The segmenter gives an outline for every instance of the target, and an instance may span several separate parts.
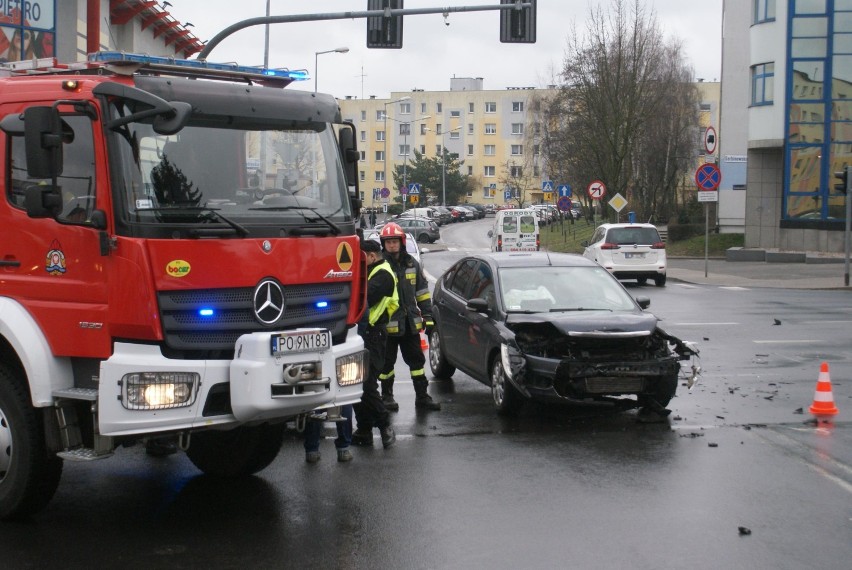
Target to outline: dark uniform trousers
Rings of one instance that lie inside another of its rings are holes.
[[[417,396],[427,395],[428,383],[425,373],[425,358],[421,343],[419,332],[406,331],[402,336],[389,335],[387,341],[387,349],[384,366],[382,370],[382,392],[393,394],[393,385],[395,374],[394,369],[398,351],[402,353],[403,360],[411,371],[413,387]]]
[[[380,395],[378,378],[385,363],[387,333],[384,325],[378,326],[368,326],[361,336],[369,353],[369,367],[368,374],[363,383],[363,390],[361,401],[354,405],[358,429],[368,430],[376,427],[383,429],[389,425],[389,415]]]

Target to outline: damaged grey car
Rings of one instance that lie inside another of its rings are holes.
[[[434,377],[447,380],[458,369],[490,387],[497,412],[515,415],[528,400],[637,408],[667,416],[666,406],[675,395],[681,376],[688,377],[689,368],[683,369],[682,361],[692,361],[692,375],[686,379],[691,387],[699,370],[695,345],[665,332],[654,315],[644,310],[651,304],[647,297],[633,298],[616,278],[597,264],[578,255],[540,252],[475,254],[456,262],[436,283],[433,296],[433,316],[435,324],[429,335],[429,362]]]

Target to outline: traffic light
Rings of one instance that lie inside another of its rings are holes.
[[[527,3],[532,5],[532,7],[519,9],[500,9],[500,41],[503,43],[536,43],[536,0],[500,0],[501,5],[512,4]]]
[[[402,47],[403,33],[403,17],[401,15],[388,17],[382,16],[372,16],[367,18],[367,48],[373,48],[398,49]],[[368,10],[403,9],[403,0],[368,0]]]
[[[843,170],[835,172],[834,175],[838,182],[833,186],[836,192],[848,195],[850,188],[850,184],[852,184],[852,176],[850,176],[850,171],[852,171],[852,167],[846,165]]]

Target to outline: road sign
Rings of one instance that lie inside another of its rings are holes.
[[[419,195],[421,190],[421,185],[418,183],[409,183],[408,188],[408,194],[411,195]]]
[[[616,193],[613,197],[608,203],[616,212],[620,212],[628,203],[626,199],[619,193]]]
[[[554,184],[553,181],[547,180],[549,181],[543,181],[542,184],[542,191],[546,193],[549,192],[553,192],[554,188]]]
[[[718,191],[698,191],[698,202],[718,202]]]
[[[704,143],[706,154],[714,154],[717,144],[717,136],[714,127],[710,126],[705,130],[704,137]]]
[[[543,195],[543,201],[548,202],[552,202],[553,198],[553,192],[545,192]]]
[[[572,190],[570,185],[566,184],[562,184],[558,186],[558,192],[560,197],[572,197]]]
[[[504,199],[505,201],[509,201],[512,197],[511,194],[511,190],[505,190],[504,193]]]
[[[407,195],[408,191],[408,188],[405,186],[400,186],[399,189],[399,193],[403,195]]]
[[[381,190],[381,197],[384,198],[388,198],[390,195],[390,191],[387,187],[383,187]]]
[[[418,204],[419,200],[419,195],[417,194],[409,194],[409,199],[411,204]]]
[[[705,163],[698,167],[695,174],[695,180],[699,190],[702,191],[714,191],[718,189],[721,181],[721,172],[718,166],[712,163]]]
[[[597,180],[588,185],[587,192],[590,198],[594,200],[601,200],[606,193],[606,186],[601,180]]]
[[[565,196],[560,196],[557,202],[557,207],[560,211],[565,212],[569,211],[572,205],[569,197]]]

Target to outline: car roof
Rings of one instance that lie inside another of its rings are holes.
[[[605,229],[622,228],[638,227],[647,228],[652,228],[656,229],[655,225],[648,223],[608,223],[606,224],[602,224],[599,226]]]
[[[571,267],[597,267],[597,263],[577,254],[546,252],[501,252],[473,254],[467,257],[483,260],[499,268],[506,267],[537,267],[548,266]]]

